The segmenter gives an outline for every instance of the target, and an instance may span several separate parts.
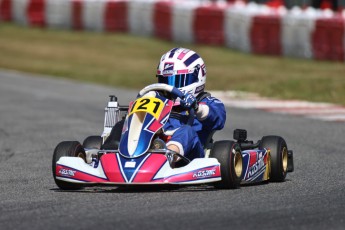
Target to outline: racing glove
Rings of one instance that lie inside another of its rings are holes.
[[[194,108],[195,111],[197,111],[199,106],[197,100],[192,94],[186,93],[185,93],[184,97],[181,99],[180,104],[184,109],[187,109]]]

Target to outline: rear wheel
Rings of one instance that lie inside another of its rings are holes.
[[[101,149],[102,143],[103,141],[101,136],[90,136],[86,138],[83,143],[83,147],[87,149]]]
[[[213,184],[217,188],[223,188],[227,189],[232,188],[238,188],[240,185],[242,177],[242,155],[240,147],[236,142],[230,141],[218,141],[214,143],[214,144],[211,150],[210,155],[211,158],[215,158],[219,161],[221,170],[221,174],[222,180]]]
[[[287,145],[285,141],[282,137],[278,136],[264,136],[261,140],[261,142],[259,148],[262,149],[270,149],[270,181],[277,182],[281,182],[285,180],[287,174],[288,164],[288,150]]]
[[[56,146],[56,147],[54,151],[52,162],[52,170],[54,179],[56,184],[60,189],[67,190],[77,190],[82,188],[83,186],[80,184],[63,181],[56,179],[56,163],[60,158],[64,156],[75,157],[80,157],[84,159],[85,162],[86,155],[84,149],[81,144],[77,141],[65,141],[60,143]]]

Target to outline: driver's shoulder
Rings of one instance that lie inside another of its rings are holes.
[[[212,103],[221,103],[223,102],[219,99],[211,95],[211,93],[207,92],[203,92],[201,96],[199,94],[198,99],[199,104],[201,102],[207,103],[205,104]]]

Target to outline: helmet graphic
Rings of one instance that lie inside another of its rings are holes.
[[[206,69],[205,64],[201,57],[195,52],[191,50],[183,48],[173,48],[161,57],[159,64],[157,68],[157,75],[159,83],[164,83],[169,85],[174,86],[179,89],[185,93],[187,92],[192,94],[196,97],[200,93],[204,91],[206,80]]]

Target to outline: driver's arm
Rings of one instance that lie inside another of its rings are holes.
[[[199,104],[198,108],[196,112],[196,116],[199,121],[203,121],[204,120],[208,117],[209,113],[209,107],[206,103],[202,103],[203,102],[199,103]]]
[[[199,103],[199,108],[196,113],[197,117],[197,118],[207,129],[212,130],[219,130],[223,128],[225,124],[226,118],[226,113],[224,104],[219,100],[213,97],[208,97],[204,99]]]

